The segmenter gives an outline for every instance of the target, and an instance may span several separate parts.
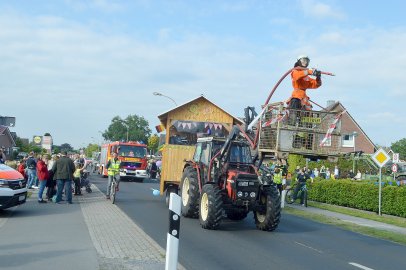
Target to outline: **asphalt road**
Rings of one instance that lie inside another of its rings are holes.
[[[347,231],[336,227],[315,222],[291,215],[283,214],[279,227],[273,232],[264,232],[256,229],[253,217],[251,213],[245,220],[236,222],[228,220],[223,221],[220,229],[215,231],[201,229],[198,219],[181,218],[179,260],[186,269],[309,269],[341,269],[406,269],[406,247],[401,245]],[[123,181],[120,185],[120,190],[117,196],[116,204],[150,236],[165,249],[168,226],[168,210],[165,205],[164,196],[152,196],[152,189],[159,189],[159,182],[147,179],[143,183]],[[97,185],[105,193],[107,180],[95,175],[89,179],[92,183]]]

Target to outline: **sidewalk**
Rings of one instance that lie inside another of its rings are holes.
[[[42,205],[37,202],[37,191],[36,189],[24,205],[0,212],[0,269],[76,269],[165,269],[165,251],[151,238],[142,231],[127,215],[105,198],[96,186],[92,185],[93,192],[73,197],[73,204],[57,204],[50,202]]]
[[[289,207],[300,210],[331,217],[336,218],[343,221],[353,223],[357,225],[379,229],[393,232],[401,234],[406,235],[406,228],[396,226],[376,221],[361,218],[343,214],[330,211],[322,209],[311,207],[305,207],[295,204],[287,205],[286,203],[284,207]]]

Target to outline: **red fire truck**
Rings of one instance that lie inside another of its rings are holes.
[[[130,180],[134,178],[142,181],[144,178],[148,177],[147,172],[147,147],[145,144],[141,144],[137,142],[118,142],[113,142],[102,145],[101,149],[100,160],[100,173],[103,177],[107,177],[108,174],[106,166],[113,153],[117,153],[119,158],[121,162],[120,169],[120,178],[127,178]]]

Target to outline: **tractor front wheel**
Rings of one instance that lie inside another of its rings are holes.
[[[199,197],[199,190],[196,170],[191,167],[187,167],[184,171],[181,182],[180,186],[181,198],[182,203],[181,206],[181,212],[183,216],[187,217],[196,218],[198,217]]]
[[[279,192],[275,186],[271,186],[265,188],[260,196],[259,203],[264,206],[264,211],[254,211],[254,216],[256,227],[261,230],[268,231],[272,231],[276,229],[280,221],[281,203]]]
[[[223,213],[223,204],[220,189],[215,185],[211,184],[207,184],[203,186],[202,193],[200,199],[199,217],[201,226],[205,229],[217,229],[220,225]]]

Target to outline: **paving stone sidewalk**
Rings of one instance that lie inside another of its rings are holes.
[[[85,194],[82,196],[78,197],[85,221],[89,230],[90,236],[100,258],[100,269],[165,269],[165,250],[160,247],[155,241],[146,234],[122,211],[117,206],[112,204],[110,200],[106,200],[104,194],[98,190],[96,186],[92,185],[93,192]]]

